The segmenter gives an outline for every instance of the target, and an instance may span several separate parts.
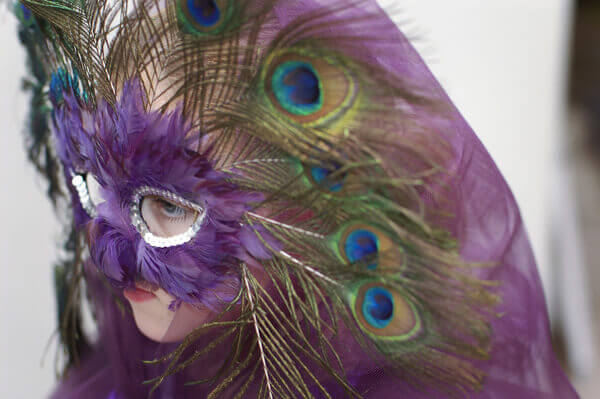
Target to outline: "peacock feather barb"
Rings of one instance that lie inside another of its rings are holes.
[[[31,156],[56,186],[59,175],[65,190],[51,194],[72,204],[70,243],[78,247],[71,265],[56,270],[63,343],[71,354],[65,379],[55,394],[56,398],[222,397],[226,398],[455,397],[574,397],[570,387],[557,368],[548,341],[547,321],[535,267],[513,197],[490,158],[399,29],[373,0],[239,0],[22,0],[14,8],[21,21],[21,36],[31,60],[33,102]],[[141,335],[123,304],[123,291],[142,280],[172,295],[173,328],[187,320],[178,316],[183,303],[215,314],[177,344],[155,343]],[[78,317],[83,278],[100,333],[95,343],[84,345]],[[150,212],[157,206],[176,217],[175,230],[165,225]]]

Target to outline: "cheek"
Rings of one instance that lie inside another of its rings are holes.
[[[217,313],[207,308],[198,308],[188,304],[184,303],[179,308],[173,315],[174,315],[163,337],[159,342],[178,342],[184,339],[189,334],[197,328],[204,324],[214,319],[217,315]]]
[[[164,339],[175,316],[175,313],[168,309],[168,306],[155,299],[150,301],[141,303],[131,303],[131,305],[135,322],[140,332],[148,338],[156,342],[169,342]]]
[[[143,302],[130,302],[132,309],[135,322],[140,332],[148,338],[156,342],[169,343],[182,341],[187,335],[202,325],[215,319],[219,313],[219,310],[208,307],[200,307],[191,305],[183,302],[176,311],[169,310],[169,306],[175,298],[170,295],[161,289],[155,292],[156,297],[155,299]]]

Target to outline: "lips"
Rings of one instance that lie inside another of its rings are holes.
[[[156,291],[158,288],[151,284],[147,282],[136,282],[135,288],[128,288],[124,290],[124,297],[131,301],[139,303],[148,301],[157,298],[153,291]]]

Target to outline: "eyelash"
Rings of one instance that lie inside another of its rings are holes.
[[[186,211],[182,208],[172,203],[160,198],[155,199],[163,206],[163,209],[162,209],[167,217],[172,217],[169,215],[170,211],[165,208],[170,207],[176,208],[175,209],[175,211],[181,211],[185,212]],[[179,217],[173,217],[172,218],[176,219]]]
[[[164,216],[174,223],[180,222],[184,222],[189,217],[190,213],[193,213],[194,211],[178,205],[177,204],[159,197],[144,197],[141,201],[148,199],[152,199],[158,202],[161,206],[160,210]],[[167,207],[174,207],[177,212],[178,212],[178,216],[171,216],[168,210],[164,209]]]

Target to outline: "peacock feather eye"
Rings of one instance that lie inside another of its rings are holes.
[[[411,341],[419,337],[423,331],[423,322],[417,307],[404,292],[398,289],[376,281],[363,281],[353,286],[350,290],[349,297],[351,310],[360,329],[364,332],[379,346],[382,351],[391,351],[390,343]]]
[[[211,0],[187,0],[187,9],[189,13],[197,24],[203,27],[208,28],[213,27],[220,20],[221,16],[221,12],[215,1]]]
[[[390,291],[382,287],[377,286],[369,289],[365,292],[362,304],[361,311],[368,324],[374,328],[383,329],[389,325],[394,315],[394,299]]]
[[[343,189],[344,185],[345,174],[338,174],[337,173],[335,177],[331,176],[340,168],[336,167],[332,168],[319,166],[309,166],[305,168],[308,172],[308,176],[312,183],[325,190],[334,193],[338,193]]]
[[[379,250],[379,240],[377,234],[371,230],[361,229],[355,229],[348,233],[343,244],[346,256],[350,262],[354,263],[364,261],[368,259],[372,259],[377,257]],[[371,262],[367,265],[367,269],[374,270],[377,266],[377,261]]]
[[[309,50],[301,48],[292,48],[278,51],[268,57],[262,70],[260,86],[266,97],[270,108],[292,122],[308,127],[315,127],[336,119],[347,112],[354,102],[357,95],[357,83],[347,68],[334,59],[323,55],[314,54]]]
[[[35,19],[32,14],[31,10],[21,3],[17,3],[15,6],[15,14],[17,17],[25,27],[32,28],[35,24]]]
[[[341,260],[347,263],[365,265],[367,270],[381,270],[395,272],[399,272],[403,270],[405,259],[405,254],[399,243],[395,243],[391,237],[379,228],[360,221],[355,221],[344,225],[337,233],[330,237],[330,242]]]
[[[320,110],[323,105],[323,100],[322,83],[317,73],[311,64],[306,62],[292,61],[287,61],[277,67],[273,73],[271,85],[278,103],[283,108],[288,112],[295,115],[309,115]]]
[[[22,4],[17,5],[19,6],[23,17],[25,20],[29,20],[31,17],[31,12],[27,7]]]
[[[234,0],[177,0],[177,13],[180,24],[182,28],[185,32],[201,36],[206,35],[216,35],[231,27],[227,25],[231,20],[233,14]]]

